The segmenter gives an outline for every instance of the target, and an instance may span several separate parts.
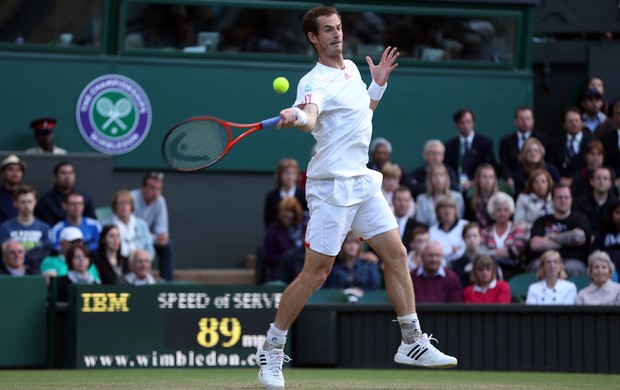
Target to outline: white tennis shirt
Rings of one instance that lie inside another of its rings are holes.
[[[380,189],[382,178],[381,174],[366,167],[368,160],[368,150],[372,135],[372,120],[373,112],[370,108],[370,97],[356,65],[351,60],[346,60],[344,69],[331,68],[318,63],[313,69],[300,80],[297,89],[297,96],[294,106],[313,103],[318,109],[318,117],[315,127],[311,132],[317,143],[316,153],[308,164],[307,175],[307,192],[335,205],[346,206],[359,203],[370,198]]]

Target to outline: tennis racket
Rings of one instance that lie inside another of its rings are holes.
[[[178,171],[187,172],[202,170],[213,165],[226,155],[230,149],[246,136],[261,129],[275,126],[280,120],[279,115],[253,124],[239,124],[222,120],[214,117],[205,117],[194,117],[181,122],[170,129],[164,138],[162,145],[162,152],[165,162],[172,168]],[[246,130],[233,140],[232,128]]]

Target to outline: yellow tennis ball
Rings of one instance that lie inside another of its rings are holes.
[[[284,77],[279,77],[275,79],[273,83],[273,87],[275,91],[276,92],[280,94],[286,93],[289,87],[289,83],[288,80]]]

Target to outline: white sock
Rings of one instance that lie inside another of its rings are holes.
[[[417,313],[413,313],[401,317],[397,317],[397,319],[401,328],[402,340],[407,344],[413,344],[421,333],[421,329],[419,319],[418,321]]]
[[[269,329],[267,333],[267,338],[265,342],[268,349],[272,349],[274,348],[278,349],[282,349],[287,339],[286,335],[288,331],[286,330],[282,330],[278,328],[272,322]]]

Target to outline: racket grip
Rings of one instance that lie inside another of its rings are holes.
[[[261,126],[261,128],[266,128],[275,126],[280,120],[281,119],[280,116],[276,116],[262,121],[260,122]]]

